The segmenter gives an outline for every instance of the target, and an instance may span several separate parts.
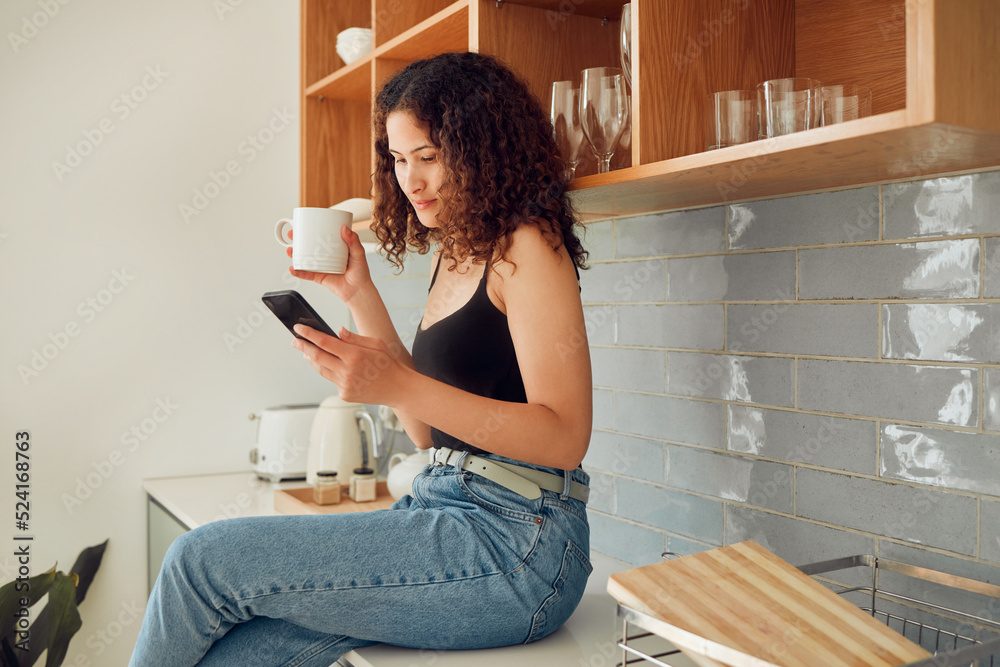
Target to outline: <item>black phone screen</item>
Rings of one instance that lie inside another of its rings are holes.
[[[296,290],[285,290],[265,293],[261,299],[295,337],[305,340],[294,331],[293,327],[297,324],[303,324],[334,337],[340,338],[322,319],[304,298]]]

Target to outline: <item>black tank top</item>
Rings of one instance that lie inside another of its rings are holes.
[[[455,312],[424,329],[419,324],[413,341],[412,356],[416,370],[425,375],[471,393],[504,401],[527,403],[525,390],[506,316],[490,300],[486,290],[489,267],[488,262],[475,292],[469,301]],[[432,427],[432,442],[435,447],[447,447],[482,455],[483,450]],[[433,288],[441,262],[439,258],[431,282]]]

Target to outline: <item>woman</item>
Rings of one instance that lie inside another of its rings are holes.
[[[293,343],[346,401],[391,406],[418,448],[436,447],[436,462],[415,478],[412,491],[389,510],[341,515],[233,519],[208,524],[179,538],[169,550],[148,607],[131,665],[301,665],[326,667],[350,649],[382,642],[419,648],[482,648],[534,641],[556,630],[577,606],[591,568],[585,504],[588,477],[579,466],[587,450],[591,425],[591,375],[577,275],[585,257],[558,174],[563,173],[545,113],[523,84],[494,58],[463,52],[416,62],[397,73],[376,97],[375,118],[374,228],[390,260],[398,266],[408,251],[424,252],[438,244],[426,310],[408,355],[370,278],[364,252],[356,233],[343,230],[351,255],[344,275],[291,271],[296,277],[324,284],[349,306],[359,332],[342,331],[340,340],[305,327]]]

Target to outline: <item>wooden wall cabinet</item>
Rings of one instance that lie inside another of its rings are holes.
[[[591,219],[776,196],[1000,166],[1000,2],[990,0],[633,0],[633,62],[631,166],[604,174],[584,172],[571,183],[571,195],[580,213]],[[305,206],[329,206],[349,197],[370,197],[372,154],[370,115],[372,97],[386,78],[410,61],[448,51],[472,50],[499,56],[518,71],[547,108],[551,81],[578,77],[581,68],[618,64],[619,0],[302,0],[301,203]],[[708,152],[704,150],[705,97],[712,91],[753,87],[764,79],[804,75],[830,84],[857,83],[873,89],[873,115],[869,118]],[[373,53],[346,67],[334,51],[337,32],[352,26],[374,27]]]

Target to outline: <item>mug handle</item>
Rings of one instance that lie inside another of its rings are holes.
[[[292,228],[292,221],[288,219],[280,219],[275,227],[275,237],[280,244],[286,247],[291,247],[292,243],[291,239],[286,237],[287,231]]]

